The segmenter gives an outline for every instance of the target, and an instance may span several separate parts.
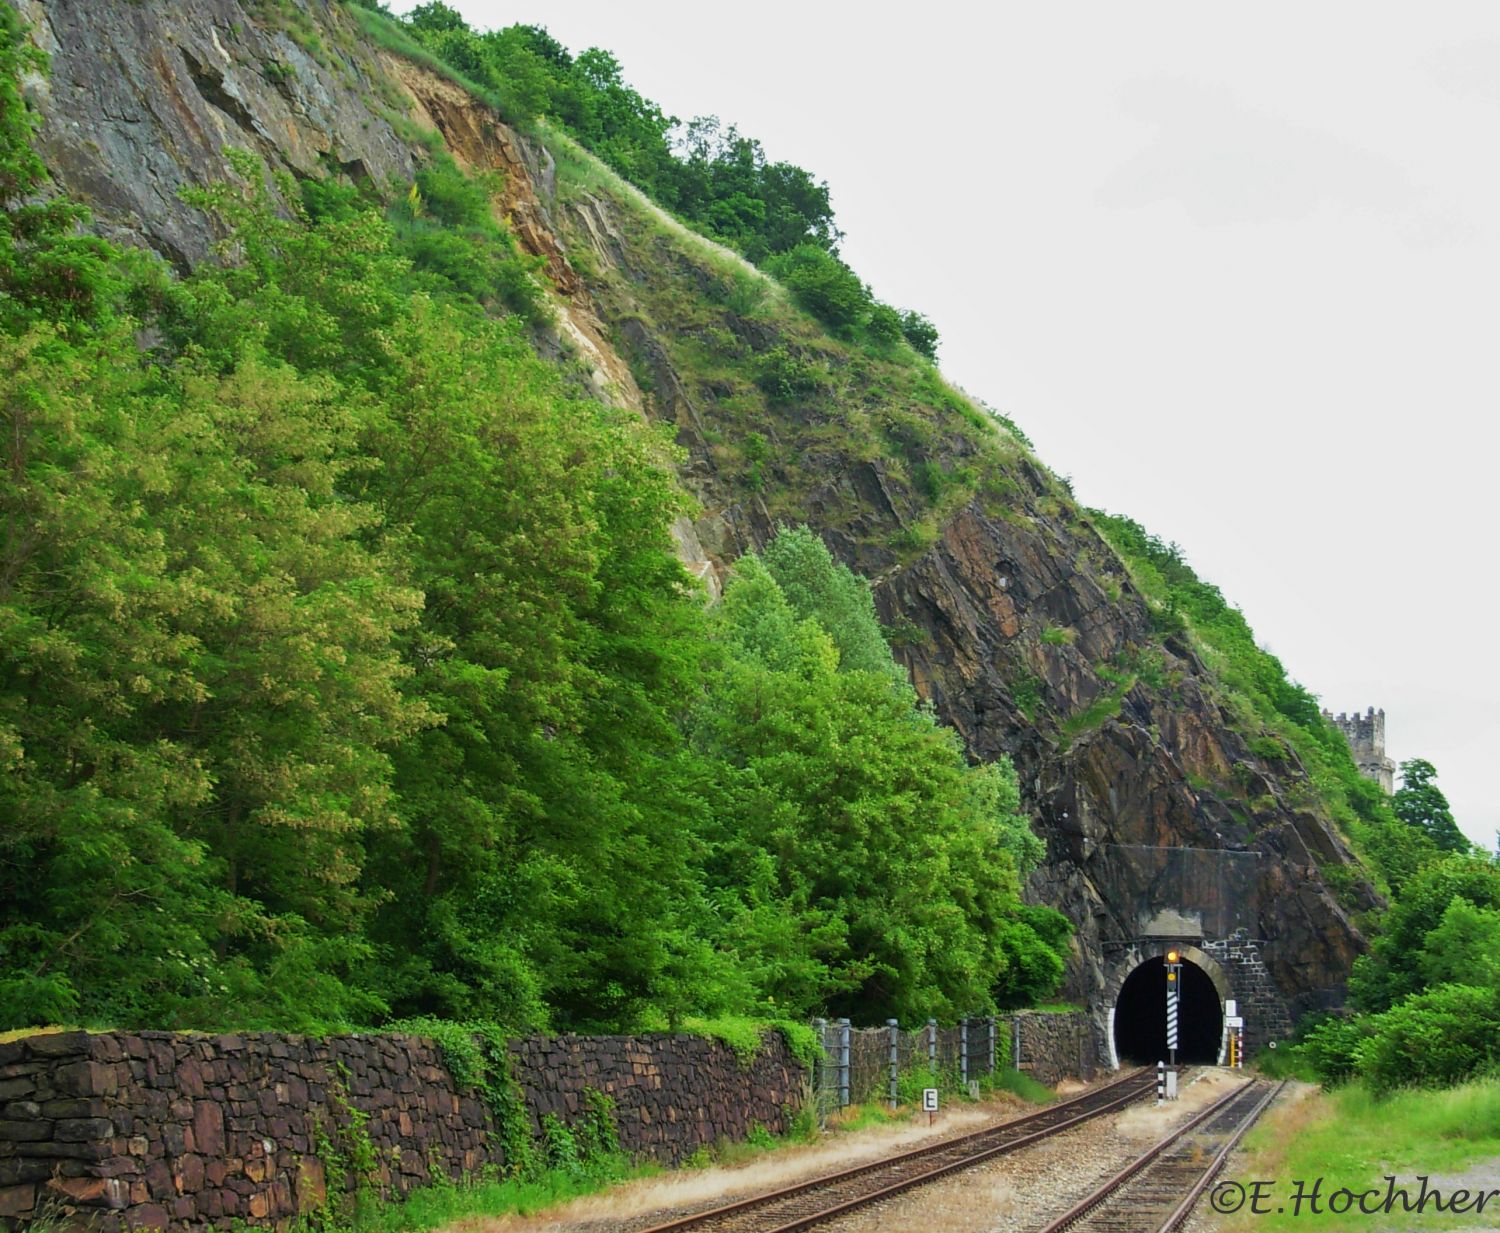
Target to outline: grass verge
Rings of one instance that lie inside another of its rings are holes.
[[[1254,1181],[1271,1182],[1261,1215],[1243,1209],[1221,1226],[1226,1233],[1290,1233],[1294,1230],[1455,1229],[1500,1225],[1500,1196],[1490,1200],[1482,1213],[1407,1212],[1398,1207],[1389,1214],[1330,1210],[1332,1194],[1344,1188],[1357,1193],[1378,1189],[1372,1205],[1384,1198],[1390,1174],[1417,1199],[1423,1174],[1448,1198],[1465,1185],[1471,1192],[1499,1185],[1493,1164],[1479,1171],[1489,1180],[1451,1181],[1475,1164],[1500,1157],[1500,1079],[1487,1079],[1444,1090],[1405,1090],[1382,1099],[1356,1084],[1326,1092],[1313,1092],[1273,1110],[1247,1137],[1243,1165],[1235,1169],[1233,1180],[1247,1186]],[[1320,1178],[1319,1211],[1313,1211],[1309,1200],[1294,1202],[1299,1180],[1305,1197]]]
[[[662,1171],[656,1166],[627,1166],[621,1161],[617,1167],[586,1172],[552,1169],[528,1179],[476,1179],[461,1183],[432,1185],[417,1189],[401,1201],[385,1201],[365,1195],[347,1216],[322,1215],[296,1224],[291,1233],[425,1233],[465,1220],[514,1214],[528,1215],[634,1178],[653,1175]]]

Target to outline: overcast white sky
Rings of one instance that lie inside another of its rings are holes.
[[[713,112],[831,184],[848,260],[885,300],[927,312],[942,330],[941,365],[952,379],[1013,417],[1086,503],[1129,514],[1172,541],[1247,614],[1258,635],[1332,711],[1385,707],[1391,756],[1430,759],[1466,833],[1493,848],[1500,815],[1493,788],[1500,682],[1494,627],[1495,417],[1500,392],[1500,5],[1489,3],[1148,3],[848,4],[457,0],[472,25],[542,24],[574,51],[596,44],[617,54],[631,83],[682,119]]]

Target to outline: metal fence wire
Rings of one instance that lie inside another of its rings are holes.
[[[846,1106],[878,1100],[895,1100],[910,1093],[917,1084],[950,1088],[981,1077],[1004,1063],[1009,1053],[1010,1024],[995,1017],[974,1017],[944,1028],[933,1021],[916,1029],[903,1028],[893,1020],[882,1028],[854,1028],[846,1020],[814,1021],[822,1048],[822,1056],[815,1069],[813,1088],[817,1115],[821,1123]]]

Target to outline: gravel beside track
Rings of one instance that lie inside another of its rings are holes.
[[[1158,1108],[1149,1100],[948,1178],[818,1227],[828,1233],[885,1233],[890,1230],[920,1229],[924,1233],[1033,1233],[1062,1211],[1083,1198],[1147,1148],[1243,1081],[1227,1072],[1211,1069],[1198,1072],[1183,1088],[1181,1101]]]

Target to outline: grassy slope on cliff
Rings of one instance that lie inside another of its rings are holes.
[[[1251,748],[1271,763],[1285,762],[1292,752],[1307,772],[1314,797],[1354,843],[1389,890],[1405,881],[1422,861],[1436,855],[1433,846],[1396,819],[1390,800],[1377,785],[1358,774],[1344,736],[1323,716],[1316,697],[1289,677],[1279,659],[1258,645],[1244,614],[1227,602],[1218,587],[1200,580],[1175,544],[1167,545],[1129,518],[1091,510],[1091,521],[1129,566],[1133,579],[1150,606],[1155,626],[1165,636],[1187,634],[1214,671],[1228,706],[1247,732],[1258,733]],[[1335,881],[1348,872],[1329,867],[1322,872]]]
[[[772,521],[801,521],[829,478],[859,463],[876,463],[896,504],[895,517],[882,520],[855,506],[818,505],[820,529],[847,534],[888,573],[927,551],[952,513],[975,500],[988,515],[1012,519],[1057,516],[1075,529],[1073,550],[1095,560],[1116,552],[1152,613],[1153,638],[1133,651],[1132,663],[1096,666],[1109,686],[1085,713],[1052,714],[1034,698],[1027,718],[1066,739],[1108,720],[1169,637],[1185,638],[1208,666],[1233,719],[1259,757],[1281,770],[1306,769],[1298,805],[1323,811],[1356,844],[1382,882],[1399,882],[1423,855],[1426,847],[1397,822],[1383,793],[1358,774],[1343,736],[1322,717],[1315,698],[1289,678],[1281,662],[1257,646],[1248,624],[1215,588],[1199,581],[1180,555],[1127,519],[1079,509],[1066,486],[1039,463],[1010,423],[946,385],[935,367],[906,348],[886,349],[839,339],[796,305],[780,285],[673,219],[559,130],[544,124],[539,129],[559,163],[559,197],[566,205],[604,198],[613,204],[609,220],[636,255],[627,271],[597,261],[584,231],[573,227],[571,252],[620,317],[638,316],[668,351],[674,369],[704,405],[698,425],[678,414],[679,427],[701,434],[720,473],[741,493],[760,496]],[[650,394],[657,380],[646,355],[622,338],[639,382]],[[1031,507],[1023,500],[1022,466],[1043,477],[1047,492]],[[1074,630],[1052,627],[1039,632],[1042,642],[1071,643]],[[1323,872],[1337,888],[1357,874],[1331,865]],[[1231,780],[1213,785],[1231,800],[1245,792]]]

